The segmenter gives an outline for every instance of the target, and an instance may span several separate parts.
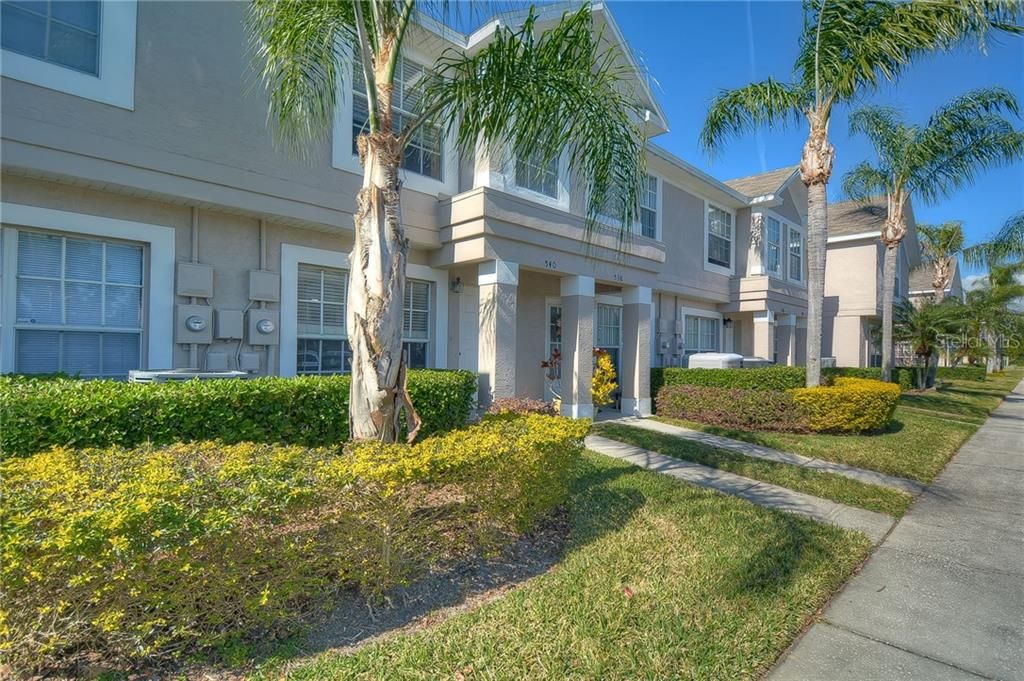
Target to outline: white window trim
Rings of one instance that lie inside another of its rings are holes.
[[[91,75],[9,50],[2,50],[2,75],[10,78],[53,90],[134,111],[137,0],[102,1],[99,36],[98,75]]]
[[[656,204],[655,208],[656,216],[654,241],[662,242],[662,225],[663,181],[660,176],[651,172],[646,172],[645,175],[654,178],[656,183]],[[621,228],[621,219],[598,212],[595,222],[616,229]],[[630,233],[636,236],[647,239],[653,238],[642,235],[642,223],[639,212],[643,208],[638,205],[638,215],[631,226]],[[642,191],[646,192],[646,185]]]
[[[299,263],[350,271],[349,253],[282,243],[281,250],[281,331],[278,362],[280,376],[296,376],[296,368],[298,331],[297,316],[298,268]],[[427,343],[434,348],[432,368],[447,368],[448,316],[448,277],[446,272],[422,265],[406,264],[408,278],[432,282],[434,291],[431,311],[433,315],[431,335]],[[346,304],[346,316],[350,314]]]
[[[736,211],[703,199],[704,211],[704,249],[703,258],[704,270],[730,276],[735,275],[736,257]],[[731,215],[730,264],[729,269],[709,262],[708,258],[709,254],[710,210],[712,206]]]
[[[807,249],[806,232],[802,226],[796,225],[790,222],[786,222],[784,226],[786,228],[785,243],[785,266],[786,280],[791,283],[806,287],[806,272],[808,264],[807,257]],[[791,277],[790,258],[791,256],[789,232],[794,231],[800,233],[801,255],[801,278],[795,278]]]
[[[773,279],[784,280],[786,264],[785,258],[788,254],[786,238],[786,228],[793,222],[770,210],[762,208],[751,214],[751,225],[759,213],[763,217],[763,222],[760,255],[760,267],[751,267],[751,275],[768,276]],[[780,224],[779,246],[780,252],[780,266],[778,271],[770,271],[767,266],[768,244],[768,226],[767,221],[770,217]]]
[[[0,203],[0,217],[3,223],[3,256],[0,304],[0,373],[14,372],[15,362],[14,348],[15,340],[17,254],[18,227],[23,227],[137,242],[147,245],[148,289],[146,293],[146,314],[143,323],[143,355],[140,369],[165,369],[173,366],[174,275],[175,265],[175,229],[168,227],[11,203]]]
[[[345,57],[340,67],[345,77],[341,78],[337,95],[338,108],[332,128],[332,166],[337,169],[348,171],[362,176],[363,170],[357,154],[352,152],[353,136],[352,128],[353,106],[353,89],[351,79],[352,65],[350,57]],[[454,140],[457,135],[457,128],[442,137],[441,166],[442,179],[438,180],[400,168],[402,187],[436,196],[442,193],[453,195],[457,193],[460,170],[459,158]],[[426,68],[430,68],[434,62],[423,54],[403,45],[402,56]]]
[[[718,331],[717,335],[718,343],[718,348],[713,352],[721,352],[724,341],[724,328],[722,324],[723,314],[717,311],[681,306],[679,309],[679,318],[682,322],[682,332],[681,336],[685,349],[686,318],[689,316],[696,317],[713,318],[717,320],[718,326]],[[696,352],[709,352],[705,350],[700,350]]]

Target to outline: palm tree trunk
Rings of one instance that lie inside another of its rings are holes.
[[[827,201],[826,186],[831,173],[834,160],[834,149],[828,139],[828,111],[809,111],[810,132],[802,151],[800,166],[801,179],[808,189],[808,226],[807,243],[808,259],[807,270],[808,300],[806,366],[806,385],[811,388],[820,385],[821,375],[822,324],[827,237]]]
[[[402,349],[403,307],[408,242],[405,236],[400,213],[399,142],[392,133],[367,134],[359,139],[364,171],[363,185],[357,197],[355,220],[355,242],[350,258],[350,279],[348,293],[348,336],[352,352],[351,382],[349,412],[350,437],[354,439],[374,439],[386,442],[395,442],[400,434],[402,412],[405,412],[410,442],[415,436],[421,423],[406,389],[407,369]]]
[[[882,381],[889,382],[892,378],[892,370],[894,365],[893,328],[893,310],[895,290],[895,281],[897,265],[898,245],[885,247],[883,263],[882,302]]]

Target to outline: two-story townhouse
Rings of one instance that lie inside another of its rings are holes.
[[[330,143],[305,161],[276,148],[266,121],[267,100],[255,79],[243,29],[244,4],[229,2],[49,2],[25,4],[3,0],[2,169],[0,260],[0,372],[64,372],[121,378],[133,368],[238,368],[258,374],[332,373],[348,369],[345,304],[354,197],[360,181],[352,140],[363,124],[364,98],[358,85],[343,89]],[[449,141],[427,128],[404,159],[403,213],[410,245],[404,340],[410,366],[468,368],[480,374],[481,401],[512,394],[541,397],[555,385],[546,381],[540,364],[557,350],[562,357],[559,390],[566,413],[589,416],[592,347],[609,350],[619,369],[623,409],[644,414],[650,409],[648,377],[651,364],[679,364],[694,351],[735,350],[789,363],[800,362],[799,321],[804,309],[803,187],[790,173],[734,189],[651,144],[641,219],[623,245],[611,225],[585,239],[582,195],[569,181],[564,158],[545,169],[531,168],[531,160],[478,154],[460,159]],[[468,35],[424,21],[414,27],[399,72],[396,106],[403,107],[405,87],[446,48],[470,50],[493,36],[495,21]],[[637,85],[652,136],[668,131],[666,118],[637,68]],[[621,43],[621,36],[606,6],[594,5],[595,29]],[[555,9],[543,21],[559,19]]]
[[[887,213],[885,198],[881,197],[865,203],[849,201],[829,205],[829,233],[827,244],[823,330],[823,357],[834,357],[837,366],[867,367],[881,365],[881,351],[875,337],[881,318],[884,247],[879,238]],[[906,207],[907,233],[899,247],[894,301],[898,302],[907,298],[911,272],[920,265],[920,252],[912,204],[909,200]]]
[[[909,273],[908,295],[909,300],[918,306],[922,300],[934,299],[935,295],[934,280],[934,270],[931,264],[923,263]],[[944,291],[944,297],[963,300],[965,294],[958,259],[954,259],[951,265],[951,278]]]

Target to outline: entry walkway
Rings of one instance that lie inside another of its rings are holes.
[[[1020,383],[915,503],[862,569],[837,595],[821,617],[791,649],[768,677],[772,681],[802,681],[825,679],[832,681],[951,681],[985,679],[1024,681],[1024,384]]]

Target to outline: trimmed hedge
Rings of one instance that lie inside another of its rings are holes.
[[[352,444],[344,455],[334,449],[265,444],[197,442],[129,449],[57,449],[0,462],[6,497],[0,511],[0,573],[5,593],[0,608],[4,631],[0,652],[15,672],[52,671],[84,659],[109,663],[138,658],[190,657],[202,649],[255,637],[283,637],[303,627],[316,612],[330,608],[340,590],[357,586],[369,597],[470,552],[495,547],[566,500],[571,471],[580,456],[589,422],[537,415],[497,419],[410,445]]]
[[[806,387],[806,372],[805,367],[773,366],[763,368],[727,369],[651,368],[651,394],[657,395],[663,385],[687,385],[758,390],[787,390]],[[881,368],[836,367],[822,369],[822,376],[829,383],[838,377],[849,377],[881,380]],[[905,391],[913,388],[916,368],[900,367],[894,370],[894,381]]]
[[[986,368],[983,366],[959,366],[955,367],[937,367],[937,378],[941,379],[950,380],[986,381]]]
[[[807,424],[789,391],[772,391],[688,385],[669,385],[661,388],[656,397],[656,409],[660,415],[725,427],[747,429],[798,432],[809,430]]]
[[[0,378],[0,455],[6,457],[30,454],[54,446],[80,447],[133,446],[150,441],[157,444],[201,440],[276,442],[309,446],[329,446],[348,440],[348,404],[350,380],[348,376],[307,376],[292,378],[262,378],[246,380],[193,381],[156,384],[135,384],[105,380],[10,377]],[[408,381],[409,393],[423,421],[421,432],[425,436],[463,425],[474,403],[477,387],[477,375],[467,371],[411,370]]]
[[[860,433],[880,430],[890,422],[900,396],[900,389],[896,384],[861,378],[837,377],[832,386],[823,386],[812,388],[802,388],[792,391],[793,400],[806,418],[810,429],[817,432]]]
[[[889,424],[901,392],[897,385],[869,379],[838,376],[834,380],[833,385],[810,388],[798,388],[785,391],[772,391],[685,385],[665,386],[657,393],[656,404],[658,413],[664,416],[726,427],[767,431],[802,432],[833,432],[856,433],[878,430]]]

